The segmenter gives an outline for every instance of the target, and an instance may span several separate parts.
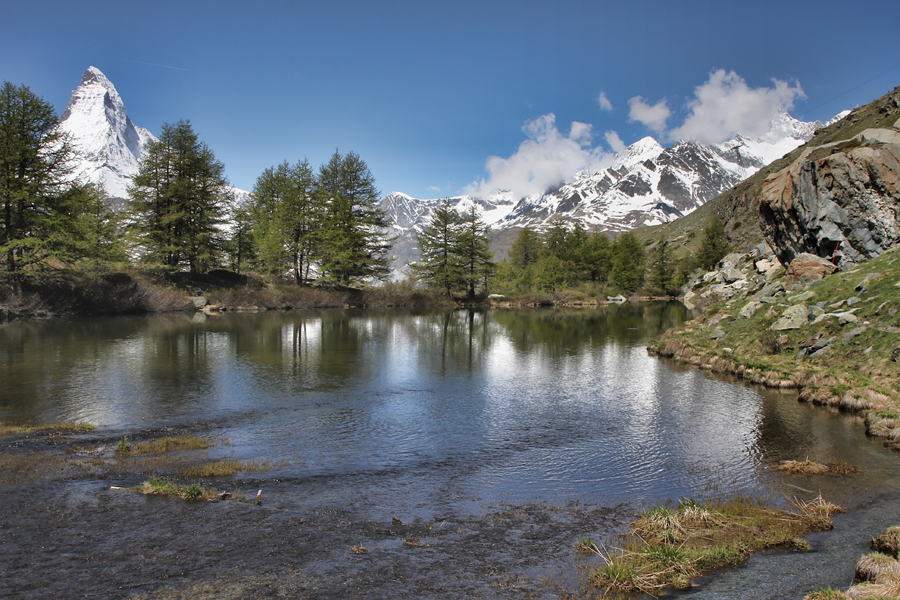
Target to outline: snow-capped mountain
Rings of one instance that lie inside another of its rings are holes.
[[[115,87],[98,68],[91,66],[84,72],[80,85],[73,91],[68,104],[60,120],[60,129],[70,135],[77,154],[74,173],[75,177],[103,185],[109,197],[122,199],[127,197],[127,188],[139,167],[139,161],[144,151],[157,138],[147,130],[136,126],[127,115],[125,106]]]
[[[705,144],[682,140],[666,149],[651,137],[646,137],[629,146],[610,167],[600,171],[581,171],[554,191],[517,199],[511,192],[498,192],[487,199],[461,195],[452,199],[461,211],[475,204],[496,236],[504,231],[529,226],[538,231],[544,230],[557,220],[580,222],[589,230],[620,232],[643,226],[668,222],[687,214],[756,172],[767,164],[808,141],[823,124],[819,122],[801,122],[783,111],[771,123],[766,133],[754,139],[739,135],[723,144]],[[380,204],[392,217],[395,240],[396,269],[416,258],[415,237],[427,223],[441,199],[416,199],[398,192],[392,192]],[[503,255],[506,249],[501,245],[496,248]]]

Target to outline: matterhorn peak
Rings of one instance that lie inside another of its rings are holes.
[[[75,173],[79,179],[101,184],[110,196],[116,198],[127,198],[127,188],[138,169],[141,156],[147,146],[156,139],[148,130],[135,126],[127,115],[124,103],[111,81],[97,67],[91,66],[83,73],[80,86],[74,90],[60,121],[60,129],[69,135],[77,154]]]

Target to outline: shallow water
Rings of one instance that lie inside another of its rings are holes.
[[[860,419],[796,403],[796,394],[767,391],[647,356],[646,342],[686,317],[681,304],[627,305],[564,311],[337,311],[83,319],[15,322],[0,327],[0,415],[39,421],[83,420],[122,434],[145,428],[207,423],[219,441],[212,454],[243,459],[271,458],[279,467],[265,476],[298,484],[307,502],[324,506],[352,504],[357,511],[426,519],[480,511],[499,502],[629,504],[636,507],[665,500],[739,491],[786,497],[821,492],[841,503],[860,504],[896,492],[899,460],[864,435]],[[849,479],[786,477],[769,470],[779,460],[807,458],[855,463],[863,472]],[[837,528],[851,539],[872,537],[872,519],[899,508],[882,498],[877,509],[862,509]],[[693,591],[701,598],[735,597],[726,577],[748,577],[754,563]],[[818,564],[820,580],[825,550],[788,566],[789,578]],[[822,549],[840,538],[838,532],[823,536]]]

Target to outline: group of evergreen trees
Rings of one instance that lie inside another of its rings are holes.
[[[628,232],[619,236],[612,242],[606,234],[600,232],[588,233],[579,222],[572,226],[558,220],[541,236],[528,226],[523,229],[511,247],[508,259],[500,262],[498,266],[497,287],[507,293],[519,293],[531,291],[553,292],[586,284],[610,285],[624,292],[634,292],[641,288],[644,282],[646,257],[644,247],[633,233]]]
[[[391,242],[386,232],[389,222],[387,215],[378,205],[380,199],[373,176],[363,160],[355,153],[342,154],[336,152],[315,174],[307,160],[291,165],[286,162],[266,170],[257,180],[249,203],[236,220],[235,232],[240,233],[244,227],[251,241],[238,251],[243,256],[235,263],[236,271],[244,263],[260,271],[275,275],[291,272],[297,285],[302,285],[314,276],[329,282],[344,285],[357,281],[383,278],[389,272],[388,259]]]
[[[109,208],[102,191],[94,186],[71,182],[71,160],[73,153],[70,141],[57,129],[58,120],[52,106],[32,93],[29,88],[5,82],[0,90],[0,257],[0,271],[16,291],[28,273],[40,272],[52,263],[79,263],[90,266],[105,261],[124,259],[124,247],[117,239],[116,215]]]
[[[488,228],[481,219],[474,205],[463,215],[456,210],[449,199],[444,199],[435,211],[429,223],[417,237],[419,261],[411,265],[414,274],[429,287],[453,297],[454,292],[464,291],[468,299],[474,298],[478,292],[486,290],[493,275],[495,266],[487,235]]]

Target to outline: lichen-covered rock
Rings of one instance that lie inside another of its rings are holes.
[[[789,265],[799,254],[806,253],[835,259],[838,264],[853,263],[877,256],[900,243],[900,134],[893,130],[869,129],[853,139],[806,150],[794,163],[770,176],[764,183],[760,197],[760,213],[763,232],[782,264]]]
[[[784,311],[781,316],[772,326],[773,330],[778,331],[796,329],[800,328],[808,322],[808,313],[807,306],[801,303],[791,306]]]

